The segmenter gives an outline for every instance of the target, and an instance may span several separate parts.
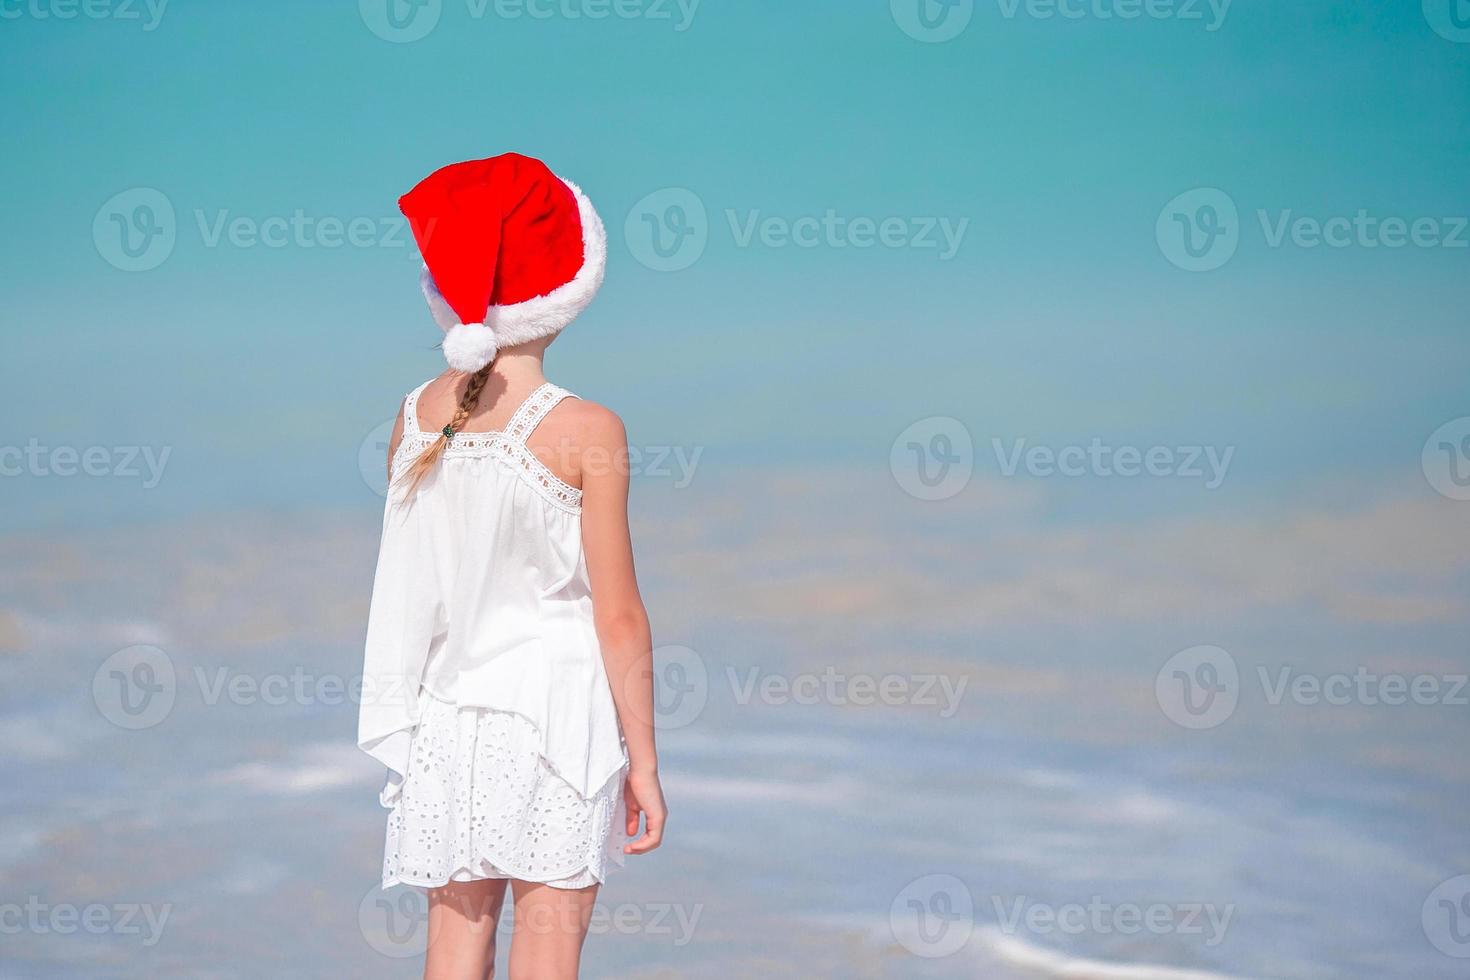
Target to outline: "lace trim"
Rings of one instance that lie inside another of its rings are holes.
[[[530,394],[516,410],[503,430],[457,433],[445,449],[444,458],[473,458],[489,456],[508,464],[547,502],[570,513],[581,513],[581,490],[562,481],[525,445],[525,441],[554,406],[572,393],[546,382]],[[419,428],[416,407],[419,395],[427,386],[427,382],[406,396],[404,407],[404,434],[394,458],[392,469],[395,476],[439,437],[438,433],[425,433]]]
[[[406,396],[403,409],[404,419],[404,433],[406,438],[410,435],[421,435],[422,431],[418,424],[417,403],[422,392],[431,384],[433,378],[417,387]]]
[[[553,406],[571,394],[547,382],[543,384],[530,394],[517,409],[502,431],[507,438],[516,443],[523,444]]]
[[[460,433],[445,449],[444,459],[491,457],[507,465],[547,502],[570,513],[581,513],[581,490],[567,484],[559,478],[526,446],[509,442],[499,433],[475,433],[471,439]],[[436,439],[422,432],[414,435],[405,435],[394,458],[393,471],[395,477]]]
[[[550,410],[563,398],[576,396],[548,382],[544,382],[527,396],[517,408],[503,429],[455,434],[454,443],[473,441],[474,437],[499,435],[518,443],[524,443]],[[433,379],[416,388],[406,396],[404,405],[405,435],[430,435],[420,428],[416,402]],[[440,433],[434,432],[431,437],[436,437]]]

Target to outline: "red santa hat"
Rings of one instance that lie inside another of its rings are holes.
[[[400,198],[399,205],[410,224],[425,264],[420,283],[434,318],[445,333],[443,351],[451,368],[472,373],[491,363],[498,349],[553,335],[570,323],[591,301],[603,281],[607,252],[605,227],[590,202],[576,185],[558,177],[542,161],[510,152],[496,157],[451,164],[434,172]]]

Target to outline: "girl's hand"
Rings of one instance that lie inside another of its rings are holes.
[[[641,814],[643,818],[644,834],[624,846],[625,854],[641,854],[650,852],[660,846],[667,815],[667,809],[656,771],[634,771],[629,774],[625,783],[624,791],[627,814],[627,835],[631,838],[638,834]]]

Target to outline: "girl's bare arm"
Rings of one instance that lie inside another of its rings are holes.
[[[581,402],[577,442],[581,450],[577,463],[582,491],[582,535],[593,599],[594,619],[604,662],[627,745],[630,763],[628,782],[629,836],[636,835],[640,811],[646,823],[643,835],[627,847],[629,853],[643,853],[660,845],[667,813],[658,779],[651,633],[648,618],[637,585],[627,512],[629,473],[626,432],[621,421],[611,410]]]

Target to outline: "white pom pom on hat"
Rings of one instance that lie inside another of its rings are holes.
[[[420,283],[435,320],[445,332],[443,351],[451,369],[475,372],[492,362],[498,350],[558,333],[590,303],[604,279],[607,249],[605,228],[593,206],[577,186],[556,176],[542,162],[515,153],[453,164],[434,172],[399,200],[425,261]]]
[[[450,367],[457,371],[474,373],[493,361],[498,349],[493,331],[484,324],[468,324],[460,323],[449,329],[445,334],[442,347],[445,358]]]

